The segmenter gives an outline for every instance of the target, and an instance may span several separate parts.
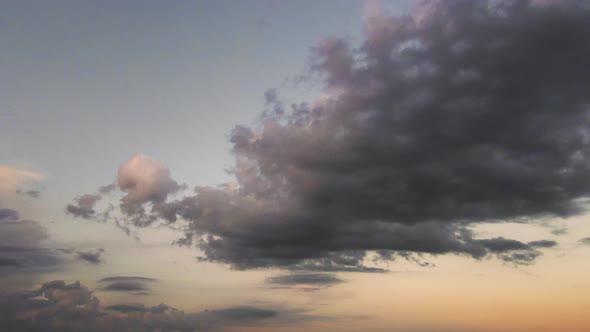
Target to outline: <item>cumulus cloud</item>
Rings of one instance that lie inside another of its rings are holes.
[[[67,204],[66,209],[67,213],[79,218],[90,219],[96,217],[96,211],[94,210],[97,202],[103,197],[98,194],[85,194],[75,199],[75,204]]]
[[[356,50],[345,40],[331,37],[313,48],[312,68],[324,78],[326,98],[317,103],[293,105],[290,109],[263,115],[260,128],[236,127],[229,135],[236,161],[231,171],[236,180],[234,186],[195,188],[196,195],[176,200],[166,200],[181,188],[163,165],[141,155],[120,166],[118,186],[125,194],[121,202],[122,210],[136,226],[146,226],[159,219],[172,223],[179,217],[188,222],[181,244],[192,244],[202,251],[201,261],[222,262],[237,268],[276,267],[345,270],[371,269],[364,264],[368,252],[378,252],[381,257],[392,257],[396,254],[462,254],[478,259],[492,255],[516,264],[529,264],[542,253],[538,249],[554,246],[546,239],[525,243],[510,238],[476,239],[471,228],[481,223],[511,221],[525,223],[539,217],[566,217],[583,212],[583,201],[590,194],[590,97],[585,89],[590,83],[590,9],[581,2],[569,1],[541,5],[530,1],[487,1],[452,0],[424,2],[407,15],[391,16],[382,11],[368,10],[365,42]],[[280,103],[271,89],[265,96],[267,103]],[[152,203],[152,211],[144,210],[145,203]]]
[[[126,303],[103,305],[93,292],[79,283],[66,284],[62,279],[43,284],[37,291],[0,293],[0,326],[8,331],[54,332],[81,331],[102,332],[135,331],[139,332],[158,331],[164,332],[185,331],[218,330],[233,326],[286,325],[305,322],[316,318],[299,310],[292,310],[275,305],[273,309],[250,306],[239,306],[188,313],[176,309],[164,304],[149,307],[142,304],[130,304]]]
[[[187,187],[179,184],[171,178],[170,171],[161,162],[143,155],[137,155],[121,165],[118,170],[117,183],[99,187],[97,193],[83,195],[75,199],[73,204],[67,204],[66,209],[69,214],[86,219],[105,220],[110,218],[115,206],[111,205],[109,209],[100,213],[95,212],[96,204],[102,197],[118,189],[123,195],[118,205],[119,209],[128,222],[136,226],[148,226],[160,218],[172,221],[176,221],[176,205],[167,202],[168,197]],[[129,235],[131,230],[120,222],[116,224]]]
[[[120,166],[117,179],[120,190],[124,192],[125,196],[121,200],[121,209],[126,215],[131,217],[134,224],[143,226],[151,224],[155,220],[152,214],[145,213],[144,204],[152,203],[152,212],[161,217],[170,217],[167,209],[169,208],[165,202],[169,195],[173,194],[185,188],[172,179],[169,169],[164,166],[161,162],[142,155],[137,155]]]

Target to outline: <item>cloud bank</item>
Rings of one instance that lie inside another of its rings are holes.
[[[186,313],[164,304],[149,307],[142,304],[129,304],[125,303],[105,305],[90,290],[79,283],[66,284],[62,279],[44,283],[38,290],[23,292],[0,292],[0,329],[8,331],[48,332],[89,331],[104,332],[133,331],[140,332],[157,331],[164,332],[218,330],[233,326],[284,325],[306,322],[317,318],[296,310],[291,310],[277,306],[273,309],[250,306],[240,306],[190,313]]]
[[[60,256],[54,251],[42,246],[43,241],[48,238],[48,234],[47,229],[38,222],[33,220],[21,219],[19,213],[15,210],[4,208],[0,208],[0,281],[11,276],[17,272],[22,274],[25,270],[29,275],[34,271],[54,267],[61,262]]]
[[[525,243],[510,238],[477,239],[472,230],[476,224],[507,221],[526,223],[533,219],[548,216],[566,217],[583,212],[583,201],[590,193],[590,97],[586,88],[590,83],[590,9],[583,2],[485,1],[426,1],[404,16],[392,16],[374,8],[367,13],[366,37],[361,47],[355,50],[345,39],[328,38],[312,49],[312,68],[324,81],[325,98],[312,104],[301,103],[286,109],[275,91],[265,94],[269,111],[263,114],[261,127],[236,126],[229,136],[236,162],[231,172],[236,182],[220,187],[195,187],[195,195],[173,200],[169,198],[182,187],[170,177],[168,169],[144,156],[136,156],[119,168],[118,187],[124,194],[119,206],[131,225],[146,226],[158,219],[171,225],[181,218],[185,236],[178,243],[196,246],[202,253],[201,261],[226,263],[235,268],[280,267],[315,270],[371,270],[364,263],[368,252],[376,252],[379,259],[391,259],[411,255],[456,253],[478,259],[492,255],[511,263],[528,264],[541,254],[540,250],[557,244],[544,240]]]

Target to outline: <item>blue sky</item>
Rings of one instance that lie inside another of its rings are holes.
[[[61,188],[65,199],[84,186],[93,187],[111,175],[107,167],[140,152],[167,161],[179,178],[193,183],[214,184],[225,178],[222,170],[229,162],[226,134],[237,124],[251,124],[264,108],[264,91],[271,88],[280,88],[284,82],[305,72],[309,48],[323,38],[331,35],[359,37],[362,30],[362,1],[327,2],[223,1],[168,2],[90,1],[21,2],[3,3],[0,37],[4,49],[0,64],[4,79],[0,82],[2,117],[1,138],[4,163],[30,166],[51,174],[46,186],[63,185],[63,179],[73,180],[77,188]]]

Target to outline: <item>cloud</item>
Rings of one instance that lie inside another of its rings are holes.
[[[135,226],[146,226],[158,219],[172,224],[179,217],[186,221],[185,236],[177,243],[196,246],[202,253],[201,261],[225,263],[237,269],[271,267],[355,270],[372,269],[364,264],[370,253],[458,254],[480,259],[492,255],[516,264],[530,264],[542,253],[537,249],[550,246],[546,240],[524,243],[514,239],[475,239],[472,229],[482,223],[513,221],[523,223],[542,217],[567,217],[583,212],[583,201],[590,193],[590,141],[587,128],[590,124],[590,97],[585,89],[590,83],[590,8],[577,1],[540,6],[528,1],[484,1],[453,0],[425,2],[406,16],[390,16],[382,11],[368,10],[366,36],[363,45],[355,50],[345,39],[329,38],[313,48],[312,69],[324,79],[325,98],[314,104],[293,104],[291,109],[263,115],[259,128],[236,126],[229,137],[236,164],[231,170],[236,186],[196,187],[194,196],[169,200],[181,188],[162,164],[140,155],[120,166],[118,184],[125,194],[120,207]],[[275,92],[266,93],[267,102],[278,103]],[[151,212],[143,207],[152,204]]]
[[[14,258],[4,257],[0,257],[0,267],[4,266],[17,267],[21,265],[19,261],[18,260]]]
[[[317,318],[300,310],[294,310],[275,305],[273,309],[250,306],[238,306],[191,313],[186,313],[164,304],[149,307],[142,304],[119,304],[103,305],[93,292],[79,283],[67,284],[63,281],[57,280],[45,284],[37,290],[29,292],[0,293],[0,326],[9,331],[42,331],[47,332],[88,331],[92,332],[105,331],[117,332],[121,331],[135,331],[139,332],[158,331],[162,332],[185,331],[217,330],[235,326],[287,326],[304,323]]]
[[[566,228],[558,228],[551,231],[552,234],[557,236],[564,235],[568,233],[568,229]]]
[[[101,282],[109,282],[128,281],[149,282],[154,282],[158,281],[157,279],[145,277],[131,276],[113,276],[109,277],[106,277],[99,280]]]
[[[0,165],[0,190],[9,190],[16,191],[21,184],[26,183],[32,181],[39,181],[44,179],[46,176],[38,172],[21,168],[18,168],[5,165]]]
[[[23,168],[19,168],[0,164],[0,207],[5,206],[9,206],[21,210],[28,207],[24,203],[20,195],[27,195],[30,197],[36,198],[35,196],[40,193],[36,190],[29,190],[23,191],[21,188],[31,183],[40,181],[45,179],[45,175],[35,171]]]
[[[87,219],[95,218],[96,214],[95,207],[97,202],[103,197],[97,194],[85,194],[75,199],[76,204],[68,204],[66,207],[66,212],[76,217]]]
[[[538,241],[532,241],[528,243],[528,246],[532,247],[541,248],[551,248],[556,246],[559,244],[555,241],[549,240],[540,240]]]
[[[152,212],[164,217],[170,217],[167,210],[168,206],[165,202],[169,195],[173,194],[185,188],[185,186],[179,184],[171,178],[169,169],[165,167],[161,162],[142,155],[138,155],[124,163],[119,168],[117,181],[120,189],[126,194],[121,200],[120,208],[128,216],[132,218],[133,224],[144,226],[152,223],[155,219],[151,214],[147,214],[144,208],[144,204],[148,203],[152,203]]]
[[[102,258],[101,260],[101,255],[104,251],[103,249],[99,249],[94,252],[88,251],[78,251],[77,254],[78,259],[85,261],[92,264],[99,264],[103,262]]]
[[[578,241],[580,244],[589,245],[590,245],[590,237],[586,237],[588,238],[583,238]]]
[[[335,285],[344,282],[333,274],[319,273],[295,273],[291,274],[286,274],[269,277],[266,282],[270,284],[275,284],[287,286],[306,285],[324,286],[327,287]]]
[[[98,188],[99,193],[105,195],[110,193],[117,189],[117,185],[113,183],[114,184],[111,184],[99,187],[99,190]]]
[[[130,293],[135,294],[145,294],[151,292],[151,285],[159,280],[145,277],[129,276],[112,276],[103,278],[98,282],[102,285],[100,289],[105,291],[122,292]]]
[[[25,195],[32,198],[40,198],[41,192],[38,190],[24,190],[18,189],[17,188],[16,193],[20,195]]]
[[[134,312],[144,312],[148,310],[144,305],[140,304],[118,304],[116,305],[106,306],[105,309],[117,311],[125,313]]]
[[[142,291],[146,291],[150,289],[144,285],[146,284],[144,284],[139,282],[127,281],[120,281],[122,282],[117,282],[111,283],[103,287],[102,290],[112,291],[133,292]]]
[[[0,208],[0,281],[5,278],[15,273],[31,273],[36,270],[53,267],[59,264],[61,260],[59,256],[53,250],[40,246],[48,237],[47,229],[38,222],[31,220],[21,219],[19,213],[12,209]]]
[[[96,204],[102,197],[118,189],[124,194],[118,205],[126,221],[136,226],[148,226],[160,218],[175,221],[177,205],[166,202],[168,197],[186,188],[186,186],[179,184],[171,178],[169,169],[164,166],[161,162],[143,155],[137,155],[121,165],[118,170],[117,183],[99,187],[97,193],[83,195],[75,199],[75,203],[66,205],[66,211],[76,217],[97,220],[101,219],[106,220],[110,218],[115,206],[111,204],[108,210],[100,213],[95,212]],[[130,228],[117,221],[118,227],[130,235]]]

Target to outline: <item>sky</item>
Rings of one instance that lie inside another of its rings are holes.
[[[424,332],[445,331],[585,331],[590,323],[586,309],[590,304],[590,230],[588,209],[590,192],[590,5],[576,0],[375,0],[115,1],[6,1],[0,3],[0,331],[8,331],[381,331]]]

